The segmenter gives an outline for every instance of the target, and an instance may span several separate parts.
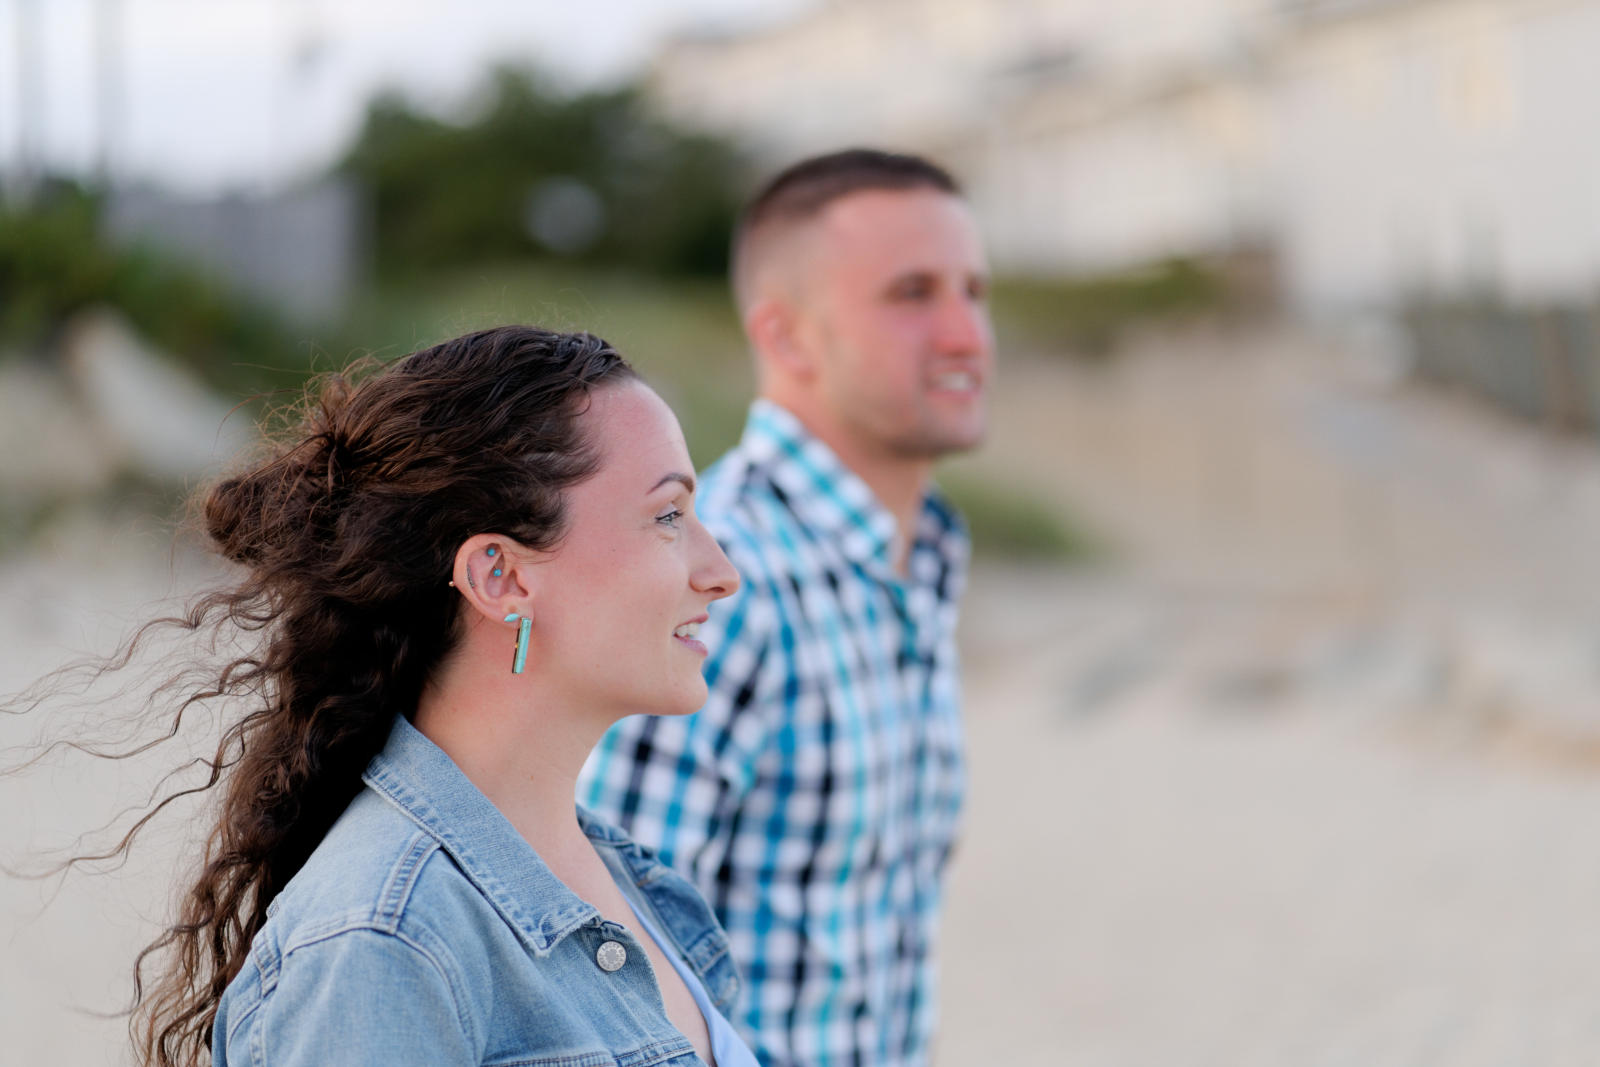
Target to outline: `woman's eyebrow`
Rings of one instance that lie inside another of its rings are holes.
[[[675,472],[669,472],[660,479],[648,492],[653,493],[667,483],[675,481],[681,483],[692,495],[695,490],[695,480],[692,475]]]

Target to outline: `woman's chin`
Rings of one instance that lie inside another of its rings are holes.
[[[695,713],[703,707],[709,694],[702,679],[699,685],[684,695],[682,700],[674,700],[670,708],[665,708],[656,712],[656,714],[678,717],[689,715]]]

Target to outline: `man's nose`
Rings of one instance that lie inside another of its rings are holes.
[[[986,353],[992,346],[993,332],[986,303],[962,293],[950,295],[943,303],[939,313],[937,341],[941,351],[954,354],[967,354]]]

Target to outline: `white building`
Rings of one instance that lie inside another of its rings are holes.
[[[810,152],[862,141],[928,152],[965,177],[1001,268],[1046,272],[1104,270],[1168,255],[1270,245],[1281,259],[1286,290],[1302,308],[1319,311],[1381,305],[1406,291],[1456,292],[1490,285],[1516,299],[1555,299],[1594,292],[1600,274],[1600,0],[1119,0],[833,0],[785,25],[745,36],[683,40],[667,48],[656,69],[652,89],[669,113],[744,138],[774,164]]]
[[[1520,300],[1553,300],[1595,293],[1600,277],[1600,4],[1590,0],[1389,3],[1369,12],[1311,21],[1285,37],[1278,52],[1270,94],[1274,140],[1272,185],[1281,197],[1275,228],[1295,294],[1315,306],[1380,302],[1395,290],[1418,289],[1449,294],[1488,287]]]

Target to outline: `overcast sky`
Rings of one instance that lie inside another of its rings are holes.
[[[534,62],[574,86],[621,79],[641,64],[664,35],[683,28],[760,25],[808,8],[816,0],[466,0],[449,6],[437,0],[0,0],[0,170],[15,169],[25,150],[54,169],[87,172],[98,157],[101,110],[112,115],[112,162],[119,176],[151,177],[194,192],[272,188],[326,164],[352,135],[373,90],[396,84],[430,105],[445,107],[462,99],[490,65],[499,60]],[[32,122],[23,120],[22,100],[31,99]]]

